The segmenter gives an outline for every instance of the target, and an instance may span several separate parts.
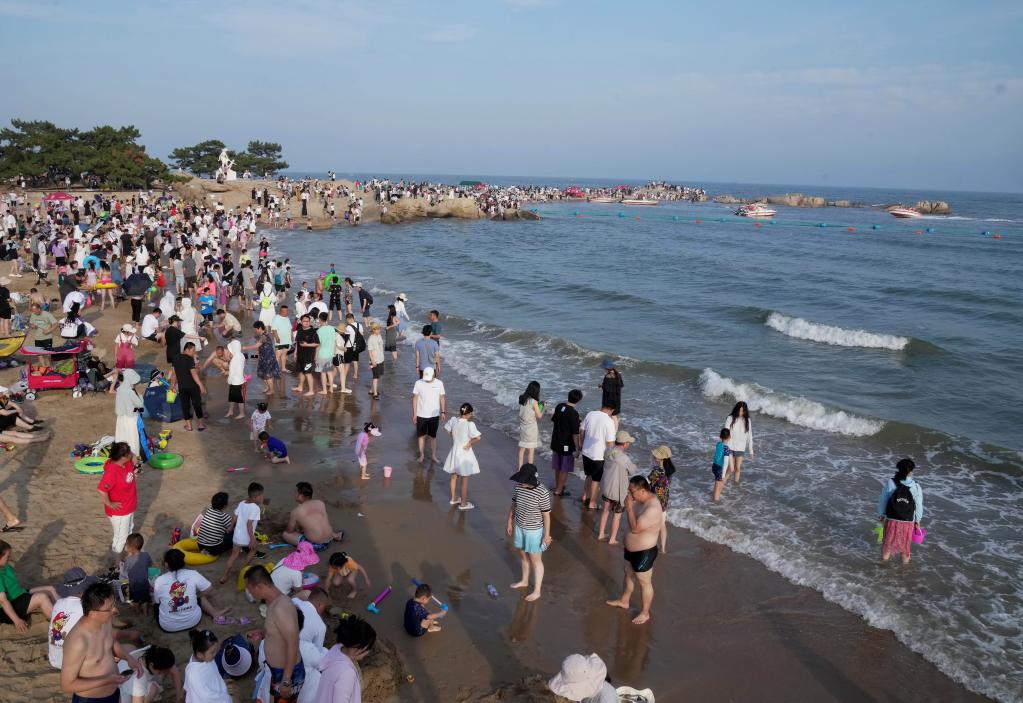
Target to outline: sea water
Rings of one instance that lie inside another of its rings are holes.
[[[561,401],[571,387],[585,391],[584,411],[599,402],[600,361],[614,357],[624,377],[622,424],[645,446],[671,445],[678,470],[672,491],[669,521],[747,555],[885,629],[971,689],[1005,701],[1023,700],[1023,409],[1023,362],[1018,347],[1023,340],[1023,195],[805,189],[801,191],[875,204],[943,198],[953,205],[954,216],[900,221],[877,209],[779,209],[774,223],[734,218],[731,206],[681,203],[638,208],[580,203],[534,205],[545,218],[535,222],[435,220],[397,226],[341,227],[316,234],[299,229],[271,234],[276,254],[291,256],[298,281],[311,278],[331,261],[375,292],[374,315],[382,316],[398,291],[407,293],[416,328],[435,307],[444,319],[443,361],[480,386],[480,398],[463,398],[483,407],[486,421],[513,434],[517,426],[516,399],[531,379],[542,383],[544,400]],[[879,490],[901,456],[913,457],[925,498],[926,544],[915,548],[911,566],[881,565],[872,531]],[[722,506],[709,503],[711,451],[725,416],[738,398],[751,407],[756,458],[744,464],[742,489],[727,487]],[[730,184],[707,189],[747,196],[798,189]]]

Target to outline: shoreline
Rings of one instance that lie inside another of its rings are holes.
[[[654,580],[656,593],[651,624],[633,627],[626,614],[603,604],[620,586],[621,552],[592,537],[593,514],[583,514],[572,498],[554,503],[554,544],[547,554],[544,598],[528,605],[506,587],[517,575],[517,560],[503,533],[516,443],[486,421],[502,407],[482,402],[478,416],[485,440],[476,449],[483,472],[469,484],[475,511],[461,512],[447,505],[447,477],[439,468],[417,465],[407,411],[413,376],[408,345],[401,345],[398,366],[388,363],[380,402],[366,396],[366,368],[353,396],[272,401],[276,432],[292,448],[293,465],[269,467],[254,454],[243,424],[221,422],[226,394],[222,380],[212,381],[210,431],[187,434],[175,423],[170,449],[186,456],[182,469],[143,472],[136,528],[146,536],[148,551],[158,563],[172,527],[189,523],[215,490],[228,490],[233,505],[250,480],[263,482],[271,499],[265,531],[279,534],[297,480],[310,480],[335,520],[348,534],[343,545],[371,573],[374,594],[361,594],[353,611],[364,614],[365,603],[386,583],[396,590],[371,622],[404,664],[388,682],[385,674],[374,675],[375,695],[367,685],[366,700],[480,701],[499,688],[516,692],[511,700],[555,700],[550,694],[527,692],[554,673],[567,653],[596,651],[604,657],[616,685],[650,686],[661,700],[683,700],[683,696],[730,700],[822,700],[901,699],[908,684],[921,700],[986,701],[964,689],[899,642],[891,632],[878,630],[808,588],[796,586],[752,559],[669,525],[669,554],[658,559]],[[74,563],[95,572],[110,531],[94,489],[96,478],[74,474],[66,453],[70,445],[113,430],[112,398],[98,394],[71,401],[67,390],[42,393],[34,404],[37,415],[51,419],[54,439],[4,456],[17,469],[0,487],[24,486],[10,503],[28,527],[11,536],[18,576],[26,586],[53,581]],[[27,636],[5,636],[0,645],[0,660],[7,664],[12,692],[34,696],[40,684],[55,692],[56,672],[46,663],[45,628],[37,616]],[[412,575],[429,583],[452,608],[442,633],[414,641],[400,629],[400,610]],[[367,420],[379,424],[385,435],[370,448],[371,482],[360,482],[352,454],[353,433]],[[445,366],[443,373],[450,405],[487,395],[479,386]],[[113,314],[85,316],[98,327],[97,346],[110,358],[113,334],[129,313],[124,304]],[[259,622],[254,607],[224,587],[214,587],[214,599]],[[155,634],[147,621],[142,628],[184,659],[185,637]],[[162,360],[162,349],[144,342],[137,361]],[[254,468],[244,474],[226,474],[222,467],[247,464]],[[251,681],[232,687],[237,700],[246,700]],[[646,448],[630,450],[638,466],[646,467]],[[0,371],[0,382],[9,386],[18,370]],[[384,463],[396,469],[390,482],[379,477]],[[550,482],[549,464],[540,459],[542,480]],[[485,593],[489,582],[501,593],[495,602]],[[212,627],[222,638],[240,628]],[[68,516],[70,505],[82,506],[77,520]],[[392,659],[383,652],[373,656],[388,666]],[[449,445],[443,438],[437,453],[443,458]],[[209,577],[223,565],[200,568]],[[405,671],[415,676],[413,684],[403,684]],[[56,414],[70,402],[75,413]],[[325,574],[325,561],[311,570]],[[729,676],[736,667],[746,676]]]

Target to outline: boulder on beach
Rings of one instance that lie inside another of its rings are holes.
[[[814,208],[821,208],[826,206],[827,202],[823,197],[817,196],[810,196],[799,193],[788,193],[783,195],[769,196],[766,199],[767,203],[777,205],[785,205],[791,207]]]
[[[381,222],[388,224],[394,224],[416,218],[442,218],[479,219],[483,217],[474,199],[464,198],[446,199],[433,206],[429,205],[429,200],[425,198],[402,198],[393,204],[386,215],[381,217]]]
[[[918,201],[912,208],[923,214],[945,215],[951,212],[950,207],[946,201]]]

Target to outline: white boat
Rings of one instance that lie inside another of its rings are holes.
[[[738,216],[754,218],[768,218],[776,216],[776,210],[759,203],[748,204],[742,205],[733,213]]]
[[[613,203],[618,202],[616,198],[609,197],[605,196],[598,197],[590,198],[590,202],[597,203]]]
[[[659,205],[659,200],[641,198],[639,199],[624,199],[620,202],[624,205],[651,206]]]
[[[913,209],[907,208],[897,207],[889,210],[889,213],[894,217],[902,219],[918,218],[923,216],[922,214]]]

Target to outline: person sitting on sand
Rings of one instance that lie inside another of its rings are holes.
[[[597,653],[586,656],[574,654],[567,656],[562,664],[560,672],[547,682],[551,692],[570,701],[582,703],[618,703],[619,697],[614,687],[607,678],[607,666]]]
[[[320,559],[310,542],[300,542],[292,553],[284,557],[271,572],[271,578],[274,584],[283,595],[296,597],[302,600],[307,600],[309,593],[303,587],[303,571],[306,567],[318,564]]]
[[[153,601],[157,606],[157,622],[161,630],[170,633],[186,631],[198,625],[204,612],[214,619],[222,617],[228,609],[217,610],[207,591],[212,588],[212,584],[198,572],[185,567],[185,555],[181,550],[172,548],[165,552],[163,561],[166,572],[157,577],[153,586]]]
[[[281,440],[272,436],[265,430],[259,433],[258,437],[262,451],[264,452],[265,458],[273,464],[284,463],[291,464],[286,444]]]
[[[652,583],[653,565],[658,553],[658,543],[663,514],[659,500],[651,490],[646,477],[638,475],[630,479],[624,506],[629,528],[624,541],[624,582],[622,595],[616,599],[606,601],[608,605],[628,609],[635,582],[640,586],[642,607],[641,612],[631,621],[635,624],[643,624],[649,620],[654,590]]]
[[[345,552],[336,552],[330,556],[326,586],[328,590],[341,587],[343,583],[347,583],[350,588],[349,599],[355,599],[358,592],[356,576],[361,574],[367,590],[372,587],[366,570]]]
[[[436,624],[436,620],[443,618],[448,612],[442,610],[435,613],[429,613],[425,606],[432,600],[432,588],[426,583],[417,586],[414,596],[407,601],[404,613],[404,626],[407,633],[415,638],[426,634],[442,631],[440,625]]]
[[[200,549],[203,553],[216,556],[230,551],[233,545],[232,535],[234,527],[234,516],[225,511],[229,501],[229,495],[225,492],[217,492],[211,498],[210,507],[204,510],[199,520],[196,539]]]
[[[43,421],[29,418],[18,404],[12,401],[6,392],[0,392],[0,440],[16,444],[26,444],[49,440],[50,432],[43,431]]]
[[[30,613],[39,612],[48,620],[51,616],[53,604],[59,599],[56,590],[50,586],[42,586],[26,589],[21,586],[11,564],[12,546],[5,541],[0,540],[0,624],[14,625],[18,633],[28,632]]]
[[[298,505],[291,512],[286,529],[282,536],[285,542],[296,545],[304,541],[312,542],[315,551],[322,551],[328,548],[333,540],[339,542],[343,539],[344,531],[333,531],[323,501],[313,498],[313,488],[309,482],[298,482],[296,486],[295,501]]]

